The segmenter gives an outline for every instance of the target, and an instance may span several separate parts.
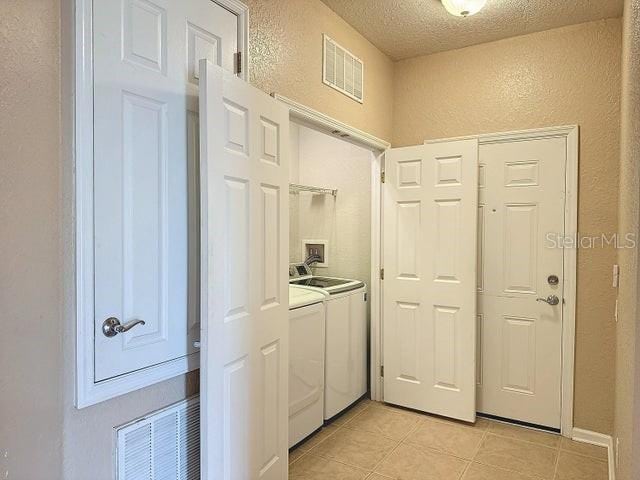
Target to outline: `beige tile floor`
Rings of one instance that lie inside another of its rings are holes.
[[[387,480],[391,479],[412,480],[608,480],[607,449],[579,443],[551,434],[482,419],[471,425],[409,411],[366,400],[360,403],[290,452],[290,480]]]

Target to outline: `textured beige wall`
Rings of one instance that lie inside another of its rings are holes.
[[[637,480],[640,476],[640,329],[638,325],[638,301],[639,275],[637,250],[620,250],[618,260],[621,268],[617,336],[615,435],[619,440],[619,463],[617,471],[617,480]],[[623,42],[621,140],[619,217],[619,231],[623,233],[632,232],[636,234],[640,233],[640,39],[640,0],[626,0],[625,7]]]
[[[617,194],[618,184],[621,21],[614,19],[572,26],[403,61],[396,63],[393,144],[399,146],[419,143],[426,139],[570,124],[580,124],[579,231],[583,234],[612,233],[617,231]],[[613,319],[615,291],[611,288],[611,269],[616,260],[616,252],[611,249],[581,250],[578,255],[578,295],[575,391],[575,426],[610,434],[613,430],[615,330]]]
[[[392,102],[393,62],[319,0],[249,0],[251,30],[250,35],[251,83],[268,93],[279,93],[385,140],[390,140],[392,129]],[[365,78],[364,104],[359,103],[322,83],[322,36],[324,32],[364,61]]]
[[[59,13],[56,1],[26,0],[2,0],[0,6],[0,344],[0,477],[21,480],[61,478],[62,432],[60,379],[62,374],[61,362],[62,336],[60,329],[61,314],[59,208],[59,55]]]

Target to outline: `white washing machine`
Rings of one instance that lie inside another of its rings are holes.
[[[337,415],[355,402],[367,392],[367,330],[366,284],[357,280],[329,277],[313,276],[308,265],[302,263],[290,265],[290,285],[300,285],[326,293],[325,359],[324,419],[327,420]]]
[[[297,444],[322,426],[324,422],[324,361],[325,299],[327,295],[320,291],[298,286],[289,286],[289,439],[289,448]]]

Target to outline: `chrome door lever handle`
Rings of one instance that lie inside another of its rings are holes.
[[[115,317],[110,317],[104,321],[102,327],[103,334],[108,337],[113,337],[120,333],[126,332],[130,330],[134,327],[140,324],[145,326],[145,321],[137,319],[128,322],[122,325],[119,320]]]
[[[555,295],[550,295],[546,298],[537,298],[536,302],[537,301],[539,302],[541,301],[553,306],[558,305],[559,303],[559,298]]]

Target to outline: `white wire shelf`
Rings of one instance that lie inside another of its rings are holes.
[[[298,194],[301,192],[307,192],[317,194],[331,195],[336,198],[337,194],[337,189],[333,189],[313,186],[297,184],[289,184],[289,192],[292,194]]]

